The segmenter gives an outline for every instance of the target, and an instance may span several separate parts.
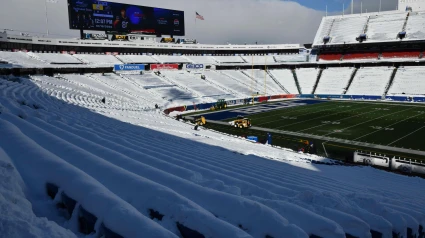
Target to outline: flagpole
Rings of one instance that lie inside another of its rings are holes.
[[[46,29],[47,35],[48,37],[49,33],[48,18],[47,5],[47,0],[44,0],[45,5],[45,9],[46,21]]]

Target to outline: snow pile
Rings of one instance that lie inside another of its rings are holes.
[[[312,164],[310,160],[329,161],[325,158],[284,150],[203,129],[194,132],[193,126],[165,116],[159,111],[151,109],[150,92],[128,76],[92,74],[80,76],[64,75],[53,78],[40,76],[12,81],[0,79],[0,130],[4,134],[0,138],[0,176],[12,176],[14,179],[0,179],[0,206],[14,210],[14,200],[4,196],[6,190],[24,204],[18,209],[26,209],[25,216],[31,216],[32,229],[43,233],[30,233],[35,237],[69,237],[80,236],[78,219],[90,214],[94,219],[94,237],[100,237],[106,229],[125,237],[181,237],[196,234],[206,237],[283,237],[306,237],[313,236],[339,238],[347,235],[371,238],[371,231],[382,233],[384,237],[392,237],[393,232],[406,236],[407,228],[411,228],[416,235],[419,226],[425,224],[423,180],[402,176],[365,167],[349,167]],[[10,231],[18,232],[13,226],[22,219],[19,213],[10,212],[11,223],[5,223],[0,215],[0,228],[4,223]],[[54,200],[49,199],[46,190],[46,183],[56,184],[58,190]],[[56,209],[56,203],[68,205],[66,197],[76,202],[72,210]],[[106,104],[99,101],[106,95]],[[61,216],[65,212],[71,213],[69,217]],[[33,209],[27,209],[30,204],[25,199],[31,202]]]
[[[7,62],[13,66],[11,67],[24,68],[42,68],[47,67],[47,64],[40,60],[34,59],[36,58],[31,58],[29,55],[24,52],[12,52],[0,51],[0,60],[3,61]]]

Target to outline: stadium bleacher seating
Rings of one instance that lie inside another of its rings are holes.
[[[366,16],[353,17],[349,16],[343,16],[345,17],[336,18],[333,24],[333,26],[330,32],[331,42],[333,44],[356,43],[357,43],[356,38],[361,34],[362,34],[364,29],[367,22],[368,17]]]
[[[271,75],[272,74],[279,84],[280,84],[291,94],[299,94],[298,88],[295,81],[294,77],[291,71],[292,70],[284,69],[282,70],[270,70]]]
[[[319,61],[340,61],[342,57],[342,54],[334,53],[335,54],[329,53],[323,53],[325,54],[320,54],[319,57]]]
[[[383,14],[371,15],[368,26],[367,34],[368,38],[367,41],[370,42],[374,41],[379,42],[392,41],[397,40],[397,34],[402,31],[403,26],[406,19],[407,13],[401,13],[397,13],[387,14]]]
[[[285,55],[278,55],[274,56],[276,62],[306,62],[307,60],[307,55],[303,54],[289,54]]]
[[[171,79],[176,85],[180,85],[182,87],[187,87],[187,89],[197,94],[202,97],[207,97],[232,98],[233,96],[226,92],[225,92],[211,84],[201,79],[201,74],[191,73],[184,71],[167,71],[162,74],[169,79]]]
[[[85,63],[90,65],[107,66],[112,66],[116,64],[121,64],[123,63],[119,60],[113,55],[105,55],[101,54],[97,55],[91,54],[74,54],[76,55],[72,55],[81,61]]]
[[[234,79],[233,78],[226,75],[219,71],[208,70],[203,72],[206,77],[208,81],[211,81],[218,85],[223,86],[221,87],[227,88],[233,92],[233,94],[238,95],[241,97],[246,97],[252,95],[252,90],[247,86]]]
[[[0,60],[7,62],[14,67],[34,67],[36,68],[41,67],[45,67],[48,65],[42,61],[36,59],[29,56],[27,53],[23,52],[12,52],[0,51]]]
[[[67,54],[49,53],[34,53],[28,52],[27,54],[35,58],[50,64],[82,64],[84,63],[71,55]]]
[[[247,63],[252,64],[259,65],[272,64],[276,63],[276,62],[273,56],[242,56],[242,57]]]
[[[387,95],[402,96],[416,95],[425,96],[425,80],[423,80],[422,76],[425,75],[425,66],[407,66],[403,67],[398,68],[398,69],[393,82],[387,94]]]
[[[353,72],[353,68],[345,67],[339,68],[328,68],[325,70],[323,72],[318,85],[316,89],[315,94],[335,95],[339,95],[344,94],[345,91],[351,76]]]
[[[314,88],[317,78],[319,72],[319,68],[298,68],[300,69],[296,69],[296,72],[299,84],[301,91],[302,94],[311,94]]]
[[[419,51],[404,51],[400,52],[383,52],[381,55],[381,59],[386,59],[401,58],[412,59],[419,58],[421,52]]]
[[[193,56],[185,55],[184,57],[191,61],[192,62],[197,64],[214,65],[218,63],[210,56]]]
[[[329,36],[330,31],[331,31],[334,20],[334,18],[327,17],[323,17],[315,38],[313,42],[314,42],[313,45],[322,45],[324,44],[323,39],[324,37]]]
[[[350,53],[348,54],[344,54],[343,59],[344,61],[351,60],[349,61],[358,60],[378,60],[379,53]]]
[[[222,64],[229,63],[247,63],[241,58],[243,57],[237,56],[213,56],[213,57],[217,62]]]
[[[349,88],[346,93],[348,95],[364,95],[383,96],[385,92],[386,86],[388,85],[391,76],[394,69],[393,67],[370,67],[366,68],[362,68],[358,70]]]
[[[129,63],[141,64],[146,63],[158,63],[158,61],[154,59],[150,56],[146,55],[117,55],[116,57],[123,62],[128,64]]]
[[[416,40],[425,39],[425,12],[411,12],[408,19],[405,30],[407,34],[405,40]]]
[[[190,63],[190,61],[180,56],[168,55],[153,55],[152,58],[153,58],[157,61],[161,63]]]

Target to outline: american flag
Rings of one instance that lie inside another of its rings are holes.
[[[196,11],[196,18],[202,20],[204,20],[204,17],[198,13]]]

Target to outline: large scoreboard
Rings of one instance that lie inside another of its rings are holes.
[[[162,35],[185,36],[184,12],[182,11],[159,8],[141,6],[103,1],[89,0],[68,0],[69,22],[70,29],[76,29],[102,31],[133,32],[138,32],[146,34]]]

